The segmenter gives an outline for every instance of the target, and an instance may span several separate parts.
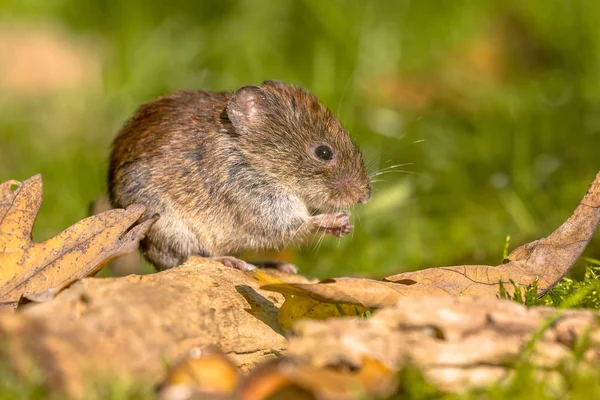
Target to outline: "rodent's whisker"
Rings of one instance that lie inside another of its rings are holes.
[[[372,174],[371,173],[371,178],[386,174],[391,173],[401,173],[412,174],[416,173],[414,171],[398,170],[387,170],[385,171],[380,171],[376,173]]]
[[[337,115],[339,119],[340,116],[340,111],[343,100],[347,90],[350,83],[353,78],[353,75],[351,75],[347,80],[343,91],[339,101],[336,115]]]
[[[393,170],[391,169],[407,166],[414,165],[414,163],[405,163],[401,164],[398,164],[386,167],[383,168],[377,171],[375,173],[389,170]]]
[[[312,250],[316,252],[320,246],[320,242],[322,241],[325,234],[326,233],[321,232],[321,233],[314,236],[312,241],[313,242],[312,249]]]
[[[321,246],[324,241],[326,234],[325,232],[322,232],[317,243],[317,247],[316,249],[317,253],[319,251]]]
[[[414,163],[410,162],[412,163],[405,163],[397,164],[389,166],[388,166],[382,169],[389,169],[399,167],[411,165],[414,165]]]
[[[309,220],[303,221],[300,225],[294,232],[291,236],[290,241],[292,241],[292,243],[297,236],[298,236],[301,231],[309,222]]]
[[[377,157],[373,157],[365,161],[365,167],[368,169],[370,169],[375,166],[379,159]]]

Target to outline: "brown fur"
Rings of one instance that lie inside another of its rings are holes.
[[[261,86],[244,86],[234,93],[217,93],[197,91],[180,91],[154,100],[141,106],[115,138],[110,162],[109,187],[112,206],[125,207],[139,202],[147,207],[146,218],[154,214],[161,215],[141,245],[149,260],[162,269],[178,265],[192,255],[211,256],[226,256],[240,251],[282,247],[316,230],[338,229],[333,225],[325,226],[323,221],[332,221],[333,214],[314,216],[317,212],[335,212],[358,202],[367,202],[371,193],[369,178],[359,150],[337,120],[317,99],[301,88],[267,80]],[[333,149],[334,159],[328,162],[315,157],[314,148],[325,143]]]

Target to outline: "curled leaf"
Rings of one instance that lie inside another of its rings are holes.
[[[598,173],[583,199],[570,218],[546,238],[534,241],[514,249],[507,257],[508,262],[497,267],[476,265],[433,268],[394,275],[386,278],[387,281],[410,285],[413,290],[428,288],[438,288],[450,295],[462,295],[482,297],[498,297],[499,285],[501,281],[508,291],[512,291],[515,284],[522,286],[531,285],[537,278],[538,296],[544,295],[567,273],[580,256],[594,234],[600,222],[600,173]]]

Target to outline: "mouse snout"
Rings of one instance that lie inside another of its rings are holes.
[[[366,203],[371,199],[372,195],[372,189],[370,184],[368,184],[366,188],[358,199],[358,201],[357,202],[362,204]]]
[[[353,203],[366,203],[370,200],[371,196],[371,188],[370,184],[367,184],[366,187],[360,182],[356,179],[354,179],[350,176],[344,174],[338,178],[336,185],[338,192],[344,200],[344,202]]]

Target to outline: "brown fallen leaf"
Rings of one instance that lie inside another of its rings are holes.
[[[81,221],[55,236],[41,243],[35,243],[30,235],[42,201],[42,175],[37,175],[21,183],[13,180],[0,184],[0,307],[15,308],[22,297],[35,301],[45,301],[51,299],[62,289],[77,280],[95,273],[106,263],[112,259],[136,249],[140,241],[155,220],[151,219],[132,227],[145,210],[144,206],[134,205],[125,210],[113,210]]]
[[[379,398],[391,395],[397,386],[396,374],[379,362],[366,356],[357,372],[326,367],[318,367],[307,364],[297,363],[294,359],[283,358],[260,366],[252,371],[242,382],[238,388],[234,397],[236,399],[245,400],[273,398],[282,399],[315,399],[322,400],[370,398]]]
[[[447,296],[443,297],[407,297],[393,306],[378,310],[368,319],[348,318],[319,321],[303,321],[295,325],[293,332],[289,337],[289,347],[285,356],[316,367],[344,364],[359,369],[366,357],[379,361],[390,370],[397,371],[407,366],[419,369],[427,381],[444,391],[463,392],[467,389],[484,388],[494,384],[510,383],[512,374],[518,366],[531,365],[546,380],[546,373],[568,370],[583,373],[590,368],[596,369],[600,360],[600,321],[598,312],[590,310],[560,310],[550,307],[526,307],[513,301],[484,298]]]
[[[242,373],[285,352],[287,340],[277,323],[277,310],[284,300],[280,294],[264,291],[242,272],[207,259],[192,257],[184,265],[153,274],[128,276],[119,278],[84,278],[75,283],[52,301],[25,307],[19,313],[0,313],[0,339],[11,346],[0,347],[0,364],[16,368],[30,359],[38,368],[48,389],[67,393],[70,398],[88,399],[95,396],[89,387],[98,384],[97,379],[120,377],[129,382],[145,382],[157,384],[164,378],[165,363],[172,364],[186,355],[193,348],[217,347],[231,360]]]
[[[239,379],[239,373],[237,367],[218,349],[208,347],[206,348],[193,348],[186,357],[173,365],[169,370],[166,378],[159,388],[159,400],[174,400],[192,398],[214,398],[220,396],[224,398],[231,395],[237,386]]]
[[[598,173],[587,193],[570,218],[547,238],[537,240],[515,249],[508,257],[508,262],[497,267],[476,265],[433,268],[390,276],[381,281],[356,278],[344,278],[328,279],[315,284],[271,283],[264,285],[263,289],[281,293],[286,297],[286,302],[281,308],[285,314],[291,314],[295,320],[312,316],[304,310],[308,298],[316,302],[311,309],[321,320],[328,311],[330,317],[337,316],[330,304],[363,306],[369,308],[378,308],[392,305],[404,296],[457,296],[498,297],[500,282],[505,286],[507,292],[512,293],[514,289],[512,282],[520,286],[531,285],[537,278],[538,296],[545,294],[566,274],[581,254],[592,237],[600,221],[600,173]],[[289,315],[284,315],[283,320],[289,319]]]
[[[322,303],[355,305],[369,308],[378,308],[393,305],[402,297],[410,295],[442,295],[447,294],[441,289],[404,286],[393,282],[379,281],[370,279],[342,277],[327,279],[314,284],[298,284],[288,283],[263,285],[262,289],[280,293],[294,301],[299,301],[303,296]]]
[[[143,258],[140,251],[135,250],[131,252],[115,259],[104,267],[110,270],[112,276],[119,277],[134,274],[144,274],[144,267]],[[91,203],[89,209],[90,213],[89,216],[101,214],[105,212],[113,209],[112,205],[110,201],[109,197],[106,193],[105,195],[98,197],[95,201]]]
[[[497,297],[499,289],[499,282],[503,283],[508,291],[512,290],[511,280],[522,287],[532,284],[538,278],[538,296],[542,296],[561,280],[578,259],[593,236],[600,222],[600,171],[590,186],[586,194],[572,215],[555,231],[545,238],[528,243],[513,250],[507,258],[508,262],[497,267],[476,265],[435,268],[399,274],[385,278],[386,281],[400,283],[421,290],[422,286],[440,289],[450,295],[462,295],[484,297]]]

